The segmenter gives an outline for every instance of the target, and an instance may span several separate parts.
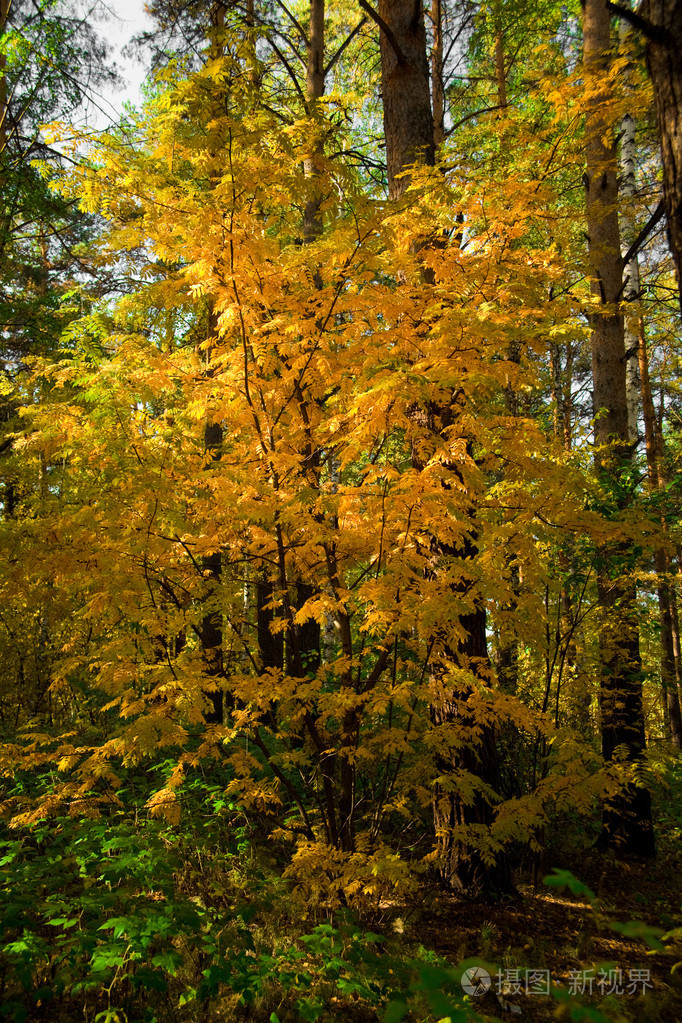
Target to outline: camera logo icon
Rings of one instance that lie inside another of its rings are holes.
[[[479,997],[485,994],[491,988],[491,978],[489,973],[481,967],[473,967],[466,970],[462,975],[461,981],[462,987],[465,993],[473,997]]]

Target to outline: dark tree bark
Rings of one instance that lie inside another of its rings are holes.
[[[432,0],[431,15],[433,27],[433,44],[431,54],[431,84],[433,111],[434,133],[434,144],[437,149],[443,142],[445,138],[444,122],[445,112],[445,97],[443,75],[443,43],[442,20],[442,0]]]
[[[5,52],[0,52],[0,158],[3,158],[7,142],[7,90],[6,73],[7,60]],[[0,38],[5,34],[10,8],[11,0],[0,0]],[[2,183],[2,177],[0,177],[0,183]]]
[[[434,163],[434,126],[429,97],[429,75],[422,4],[408,0],[381,0],[377,20],[381,30],[382,88],[389,189],[390,198],[400,199],[410,182],[405,170],[415,162]],[[431,707],[431,717],[435,726],[456,722],[472,739],[466,750],[441,753],[438,768],[440,774],[465,770],[482,781],[484,787],[496,789],[498,777],[494,726],[478,719],[472,701],[473,690],[465,686],[441,693],[443,673],[438,660],[461,667],[487,682],[490,676],[485,610],[466,567],[478,555],[473,508],[469,535],[461,549],[432,536],[430,573],[437,574],[442,564],[456,557],[464,567],[460,581],[453,584],[470,602],[473,609],[459,620],[466,637],[454,650],[444,634],[424,638],[434,646],[434,702]],[[457,791],[437,790],[434,802],[434,821],[439,848],[442,877],[447,884],[484,897],[495,897],[512,890],[506,858],[499,855],[492,865],[487,865],[478,850],[468,849],[455,837],[458,826],[490,826],[494,812],[488,799],[480,791],[467,803]],[[412,410],[415,434],[433,435],[454,424],[459,408],[455,401]],[[418,443],[413,446],[412,464],[418,471],[421,467]],[[424,274],[424,287],[429,287],[428,273]]]
[[[493,824],[494,808],[481,786],[474,794],[473,800],[464,800],[457,791],[444,791],[437,786],[434,803],[434,822],[440,850],[441,875],[446,884],[471,896],[492,900],[514,894],[508,857],[500,852],[489,862],[478,849],[469,848],[456,837],[457,829],[475,826],[487,829]],[[431,719],[436,726],[457,722],[461,730],[470,732],[470,741],[451,754],[440,754],[438,767],[441,773],[465,771],[497,793],[501,789],[498,728],[486,717],[481,718],[481,710],[473,699],[474,692],[471,686],[463,685],[431,705]],[[465,637],[456,650],[444,643],[443,653],[447,660],[475,676],[485,683],[490,682],[492,672],[487,643],[486,612],[479,595],[475,593],[476,582],[464,575],[457,588],[474,603],[472,610],[459,618]],[[478,553],[476,533],[473,529],[461,549],[431,541],[436,562],[444,556],[457,556],[465,566],[475,559]]]
[[[638,12],[652,28],[647,35],[647,63],[653,86],[662,157],[664,194],[670,241],[677,271],[680,305],[682,310],[682,0],[644,0]]]
[[[319,114],[319,101],[324,94],[325,84],[324,57],[324,29],[325,7],[324,0],[311,0],[308,36],[306,77],[306,97],[307,113],[314,130]],[[310,242],[320,235],[322,228],[320,209],[322,198],[314,187],[317,176],[316,158],[322,154],[323,146],[321,139],[316,139],[310,156],[305,163],[305,173],[311,184],[312,195],[307,201],[304,214],[304,240]]]
[[[273,632],[272,626],[276,619],[273,609],[268,606],[274,597],[275,589],[273,583],[265,576],[257,581],[256,589],[257,637],[261,661],[263,669],[282,669],[284,662],[284,641],[283,632],[279,630]]]
[[[615,140],[609,138],[609,128],[604,111],[609,89],[607,75],[610,45],[610,12],[607,0],[585,0],[583,23],[585,76],[602,87],[591,92],[586,118],[586,202],[589,259],[596,307],[591,316],[592,342],[592,365],[595,423],[595,461],[598,474],[620,508],[627,506],[627,489],[622,482],[630,461],[624,324],[619,305],[623,287],[618,214],[618,165]],[[628,763],[641,761],[645,746],[639,642],[635,586],[626,575],[627,551],[622,543],[615,543],[602,553],[597,582],[601,612],[600,644],[601,666],[600,693],[602,752],[607,763],[624,750]],[[648,789],[629,784],[619,796],[604,807],[601,845],[613,847],[617,852],[653,856],[655,849]]]
[[[506,82],[505,49],[505,37],[499,4],[498,2],[494,7],[493,14],[493,28],[495,39],[495,60],[497,99],[501,111],[505,111],[508,105]]]
[[[310,0],[310,16],[308,34],[306,80],[306,96],[307,112],[314,129],[319,116],[319,100],[324,96],[325,87],[325,0]],[[303,228],[305,243],[312,243],[323,231],[323,221],[320,212],[322,197],[316,184],[318,174],[315,159],[323,154],[323,142],[317,139],[312,157],[306,163],[306,176],[310,179],[312,195],[306,203]],[[316,672],[320,664],[321,631],[319,623],[312,618],[295,627],[299,670],[304,675]],[[295,585],[294,607],[299,611],[313,595],[313,587],[304,579],[300,579]],[[319,453],[311,443],[305,451],[305,462],[317,474],[319,470]],[[315,287],[321,288],[322,283],[317,272],[314,276]],[[292,673],[293,664],[290,657],[288,672]]]
[[[224,676],[223,655],[223,633],[222,616],[215,604],[218,599],[222,572],[222,560],[220,550],[215,550],[203,557],[202,566],[207,587],[206,598],[207,609],[200,626],[200,636],[204,658],[206,675],[213,680],[218,687],[215,691],[205,693],[210,705],[205,717],[207,724],[219,724],[223,722],[223,693],[219,683]],[[223,438],[223,430],[220,424],[210,420],[205,423],[204,434],[204,443],[209,472],[212,464],[220,461]],[[209,319],[209,329],[215,328],[215,318],[212,313]]]
[[[682,749],[682,718],[678,693],[679,654],[675,648],[676,636],[674,606],[674,588],[670,582],[671,566],[669,556],[662,546],[654,552],[659,610],[661,657],[661,681],[665,720],[670,741],[675,748]],[[651,494],[664,489],[666,481],[661,470],[662,462],[662,439],[657,429],[656,419],[650,386],[646,340],[642,328],[639,347],[640,377],[649,486]],[[663,532],[667,532],[667,521],[662,513],[661,526]]]
[[[216,683],[216,691],[207,691],[205,695],[209,705],[205,718],[207,724],[222,724],[224,715],[223,704],[223,694],[220,682],[224,676],[223,653],[223,621],[219,608],[215,606],[218,601],[222,574],[222,558],[219,549],[206,554],[202,559],[201,565],[206,585],[205,601],[206,609],[199,630],[206,675]],[[206,471],[211,471],[211,466],[220,461],[223,441],[223,429],[220,423],[208,416],[204,426],[204,446],[206,461]],[[209,306],[207,325],[207,376],[212,376],[214,372],[212,361],[215,340],[218,332],[218,319],[211,302]],[[217,0],[212,6],[210,12],[210,25],[213,30],[220,30],[225,24],[225,6]],[[222,54],[221,44],[214,39],[211,44],[211,53],[215,58]]]
[[[434,165],[434,123],[431,109],[425,26],[422,3],[418,0],[380,0],[378,14],[370,13],[381,25],[380,41],[384,128],[389,194],[392,199],[398,199],[409,185],[409,176],[403,172],[407,167],[418,162]]]

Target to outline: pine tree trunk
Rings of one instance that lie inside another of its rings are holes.
[[[379,6],[382,88],[389,189],[390,197],[398,200],[410,183],[404,169],[418,161],[434,164],[434,126],[429,97],[429,78],[422,4],[414,1],[381,2]],[[467,849],[456,837],[456,829],[463,825],[490,826],[493,814],[491,803],[479,793],[472,802],[465,802],[457,792],[439,790],[435,794],[434,819],[443,879],[449,885],[466,889],[469,893],[491,898],[512,891],[507,860],[502,854],[488,864],[478,850]],[[472,708],[472,690],[434,692],[431,716],[435,726],[457,721],[467,726],[472,738],[466,753],[441,754],[438,769],[442,775],[465,769],[494,790],[498,785],[495,728],[488,722],[477,719]],[[486,683],[491,678],[487,645],[485,609],[474,593],[472,611],[460,620],[467,637],[457,650],[450,649],[440,636],[423,638],[434,641],[444,659],[478,675]],[[470,562],[477,556],[475,525],[472,511],[471,530],[463,551],[432,536],[433,571],[437,573],[439,562],[455,557]],[[415,431],[432,431],[452,424],[454,409],[446,408],[414,408]],[[464,577],[457,586],[468,596],[474,583]],[[411,460],[416,470],[423,468],[415,449]],[[434,673],[434,690],[442,689],[437,667]]]
[[[4,159],[4,153],[7,143],[7,129],[8,125],[7,108],[8,101],[7,92],[6,70],[7,60],[6,55],[4,51],[0,51],[0,160]],[[0,0],[0,39],[5,33],[11,4],[11,0]],[[0,176],[0,184],[2,180]]]
[[[624,323],[619,306],[622,290],[622,267],[617,209],[618,197],[616,144],[609,137],[609,127],[604,110],[609,97],[607,72],[610,46],[610,16],[606,0],[585,0],[583,20],[585,76],[591,87],[586,116],[586,198],[589,257],[595,303],[591,317],[592,341],[592,366],[595,421],[595,461],[598,474],[622,507],[626,500],[621,478],[630,458],[626,380]],[[607,763],[624,750],[629,764],[641,760],[645,746],[638,625],[635,586],[627,577],[624,567],[627,551],[622,543],[615,543],[602,553],[597,582],[601,613],[600,646],[601,663],[600,696],[602,751]],[[655,854],[649,791],[632,783],[604,807],[601,844],[622,853]]]
[[[425,28],[422,5],[418,0],[379,0],[379,16],[385,27],[380,37],[384,130],[386,149],[389,195],[393,199],[399,198],[409,186],[409,176],[403,172],[412,164],[419,162],[434,165],[434,124],[431,110]]]
[[[628,440],[633,445],[638,441],[639,382],[639,333],[637,329],[637,316],[626,316],[624,325],[626,362],[626,396],[628,415]],[[627,113],[623,119],[621,126],[621,179],[620,192],[626,202],[636,194],[636,122],[632,113]],[[639,306],[640,282],[638,258],[636,254],[624,268],[623,300],[628,307]],[[634,242],[636,236],[634,224],[626,205],[623,217],[623,240],[625,249]]]
[[[628,439],[633,445],[638,439],[638,424],[639,394],[641,390],[645,431],[645,441],[650,493],[660,491],[664,482],[661,477],[662,457],[662,445],[656,442],[656,428],[649,382],[646,343],[640,298],[640,279],[638,258],[636,253],[624,268],[623,298],[630,313],[625,319],[626,385],[628,412]],[[682,742],[682,724],[678,697],[669,582],[669,560],[665,550],[659,547],[654,553],[657,578],[657,595],[659,610],[661,657],[661,682],[666,730],[673,745],[679,749]],[[621,127],[621,176],[620,193],[626,201],[636,195],[636,123],[633,115],[629,112],[623,119]],[[623,217],[623,248],[627,248],[634,242],[636,235],[635,226],[626,207]],[[661,528],[667,532],[665,516],[661,515]],[[626,25],[621,22],[621,39],[625,36]],[[628,76],[626,87],[630,85]]]
[[[443,46],[442,23],[442,0],[432,0],[431,15],[433,30],[433,44],[431,54],[431,85],[433,109],[433,135],[435,148],[440,147],[445,138],[444,122],[445,112],[445,99],[443,75]]]
[[[6,71],[7,59],[4,50],[0,50],[0,237],[4,238],[6,232],[10,230],[9,218],[5,219],[5,190],[6,180],[5,175],[8,119],[8,104]],[[15,518],[18,502],[18,482],[10,470],[5,470],[4,474],[2,505],[2,514],[5,521]],[[0,40],[5,33],[10,8],[11,0],[0,0]],[[10,420],[16,412],[11,401],[3,404],[1,421]],[[10,440],[2,444],[2,455],[8,458],[12,455],[13,444]],[[0,368],[4,368],[4,359],[0,359]]]
[[[677,565],[671,560],[671,574],[669,591],[670,595],[671,621],[672,625],[673,645],[675,665],[675,672],[679,702],[680,683],[682,682],[682,652],[680,644],[680,634],[676,578],[679,577],[679,564]]]
[[[324,0],[311,0],[306,75],[306,97],[307,113],[312,125],[316,125],[319,114],[319,101],[324,94],[325,83],[324,66],[324,30],[325,4]],[[304,216],[304,240],[309,243],[321,234],[322,222],[320,217],[321,195],[313,194],[306,204]],[[316,158],[322,154],[322,143],[318,138],[313,145],[313,151],[305,162],[305,173],[315,193],[314,182],[317,177]]]
[[[204,718],[207,724],[222,724],[224,715],[223,704],[223,693],[220,683],[224,676],[223,653],[223,627],[222,614],[216,604],[220,602],[220,589],[222,574],[222,558],[219,549],[202,556],[201,565],[206,585],[204,600],[206,608],[198,631],[202,647],[205,675],[215,682],[216,689],[205,693],[209,706]],[[211,472],[211,467],[221,459],[223,439],[223,429],[221,424],[208,415],[204,428],[204,448],[207,472]],[[206,375],[210,378],[214,372],[212,361],[215,341],[218,331],[218,320],[211,301],[208,315],[207,330]],[[210,12],[210,25],[213,30],[220,30],[224,25],[225,7],[219,2],[213,2]],[[222,44],[213,37],[210,49],[211,55],[216,58],[222,55]]]
[[[493,27],[495,42],[495,65],[496,79],[497,101],[501,111],[505,111],[508,105],[506,82],[506,74],[504,44],[504,34],[499,3],[495,3],[493,17]]]
[[[678,749],[682,747],[682,722],[677,682],[679,654],[676,658],[672,590],[669,578],[670,566],[667,552],[661,547],[656,550],[654,555],[657,578],[657,594],[659,609],[661,655],[661,681],[666,731],[673,746]],[[665,483],[661,473],[662,453],[650,387],[646,339],[643,328],[640,333],[639,358],[649,489],[652,494],[661,490]],[[661,529],[667,533],[665,515],[661,515]]]
[[[205,694],[210,706],[204,718],[208,724],[219,724],[223,722],[223,694],[220,683],[224,675],[223,664],[223,625],[220,610],[215,606],[219,598],[222,570],[222,560],[220,550],[215,550],[202,557],[202,568],[207,588],[205,599],[207,609],[200,626],[200,632],[206,675],[213,680],[218,688]],[[223,438],[223,430],[221,424],[209,418],[204,426],[204,443],[207,471],[211,471],[211,466],[220,461]],[[210,338],[217,332],[217,319],[212,310],[209,315],[208,328]],[[208,354],[209,367],[207,371],[210,376],[211,348]]]
[[[637,11],[649,24],[650,30],[647,34],[647,62],[653,86],[662,157],[664,194],[670,241],[677,270],[680,304],[682,310],[682,0],[645,0]]]

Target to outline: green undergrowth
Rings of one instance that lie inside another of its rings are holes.
[[[28,831],[14,831],[0,824],[0,1019],[20,1023],[49,1019],[53,1023],[79,1018],[98,1023],[149,1023],[206,1019],[261,1019],[273,1022],[329,1020],[347,1009],[396,1022],[413,1010],[421,1018],[468,1019],[460,981],[463,968],[395,953],[382,936],[360,928],[347,911],[307,929],[272,863],[256,854],[254,837],[238,807],[227,801],[219,785],[200,780],[185,793],[189,811],[180,829],[140,812],[144,792],[121,792],[132,804],[95,818],[62,817],[41,820]]]
[[[343,1018],[352,1021],[470,1021],[499,1010],[498,1002],[464,995],[462,973],[473,966],[496,969],[479,959],[453,964],[420,945],[412,945],[396,933],[379,934],[362,927],[349,910],[304,915],[281,874],[281,865],[237,805],[228,801],[220,784],[203,778],[191,782],[185,791],[181,827],[149,816],[143,809],[153,779],[133,779],[117,794],[121,804],[94,818],[64,816],[40,821],[29,830],[14,830],[0,823],[0,1019],[16,1023],[84,1021],[91,1023],[184,1023],[188,1021],[252,1020],[256,1023],[292,1023]],[[617,1018],[596,1007],[565,1000],[557,991],[555,1008],[567,1018],[604,1023]],[[600,923],[660,947],[661,931],[636,924],[613,925],[605,917]],[[592,902],[592,892],[567,872],[555,872],[550,881]]]

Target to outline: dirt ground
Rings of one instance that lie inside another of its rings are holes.
[[[628,865],[597,856],[574,872],[596,893],[598,904],[596,911],[584,897],[574,895],[566,888],[519,884],[519,899],[492,905],[470,902],[458,897],[440,896],[404,923],[405,935],[456,964],[470,957],[480,957],[494,965],[488,994],[473,999],[475,1008],[489,1016],[542,1021],[556,1018],[599,1020],[577,1012],[579,1004],[603,1011],[609,1020],[625,1020],[640,1023],[680,1023],[682,1019],[682,940],[666,940],[666,951],[654,951],[641,936],[626,936],[613,930],[608,923],[636,921],[668,931],[682,926],[680,875],[657,863]],[[565,994],[563,1005],[543,992],[549,982]]]

